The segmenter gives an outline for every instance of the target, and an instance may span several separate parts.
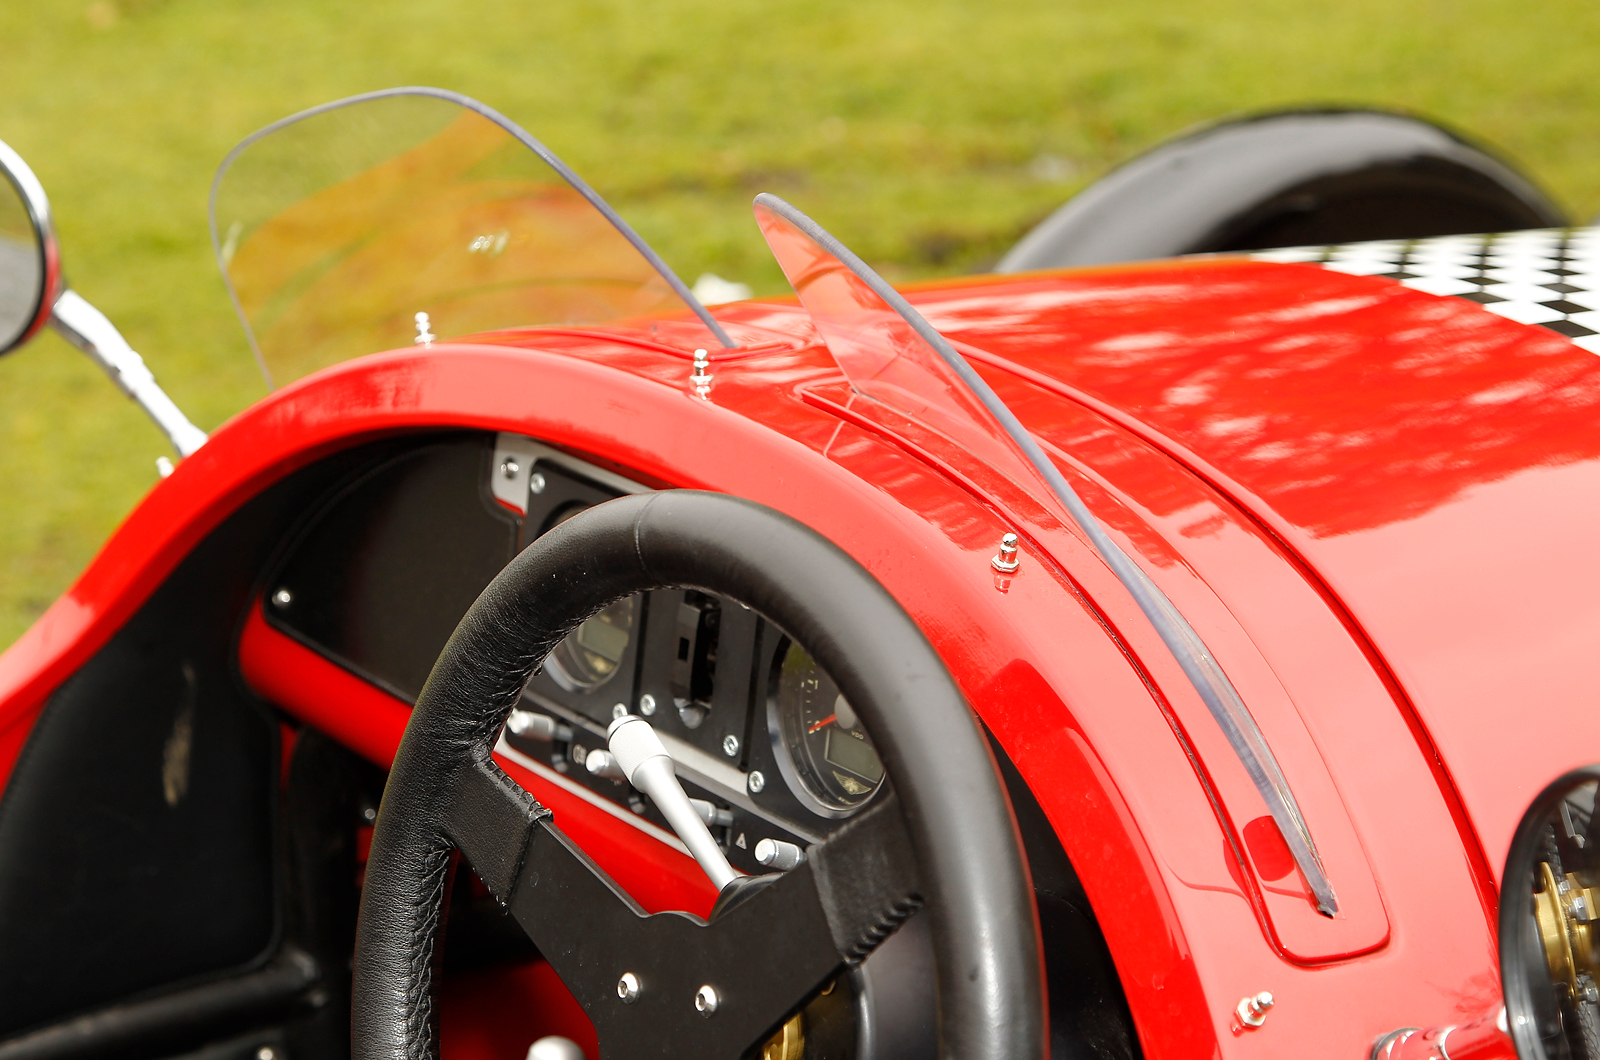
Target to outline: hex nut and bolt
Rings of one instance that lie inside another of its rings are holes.
[[[637,1000],[640,994],[640,983],[634,974],[626,971],[617,982],[617,995],[624,1004],[632,1004]]]
[[[1019,540],[1015,533],[1006,533],[1001,540],[998,553],[991,559],[991,564],[996,571],[1003,573],[1011,573],[1016,571],[1020,565],[1018,552]]]
[[[1274,996],[1269,992],[1264,991],[1252,996],[1248,996],[1241,1000],[1236,1009],[1236,1013],[1242,1024],[1256,1029],[1264,1024],[1268,1011],[1275,1005]]]
[[[740,742],[737,736],[733,734],[727,734],[722,741],[722,748],[725,754],[730,757],[737,757],[740,747]]]
[[[747,786],[750,793],[755,794],[762,792],[765,786],[765,779],[763,773],[759,771],[751,771],[748,776],[747,781]]]
[[[542,493],[546,487],[546,479],[541,473],[535,472],[531,474],[529,484],[530,493],[536,495]]]
[[[273,603],[280,608],[286,608],[293,602],[293,593],[287,588],[280,588],[272,596]]]
[[[721,1000],[715,988],[708,984],[700,986],[695,996],[695,1008],[703,1017],[710,1017],[716,1012]]]
[[[518,460],[513,456],[508,456],[501,463],[500,468],[503,475],[506,479],[514,479],[521,472],[521,466]]]
[[[657,706],[655,697],[649,693],[645,693],[640,697],[639,704],[639,711],[641,715],[647,717],[651,716],[656,712]]]

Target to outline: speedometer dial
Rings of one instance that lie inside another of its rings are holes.
[[[781,771],[794,794],[807,808],[823,817],[840,818],[851,815],[872,798],[884,781],[884,769],[871,740],[848,701],[833,681],[799,645],[784,637],[774,655],[769,706],[769,728]]]

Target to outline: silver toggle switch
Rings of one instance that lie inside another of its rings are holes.
[[[690,803],[708,827],[727,827],[733,824],[733,814],[729,810],[719,807],[707,800],[694,798],[690,798]]]
[[[584,764],[589,773],[596,776],[615,781],[623,781],[626,777],[615,756],[609,751],[599,748],[589,751]]]
[[[649,723],[637,715],[626,715],[613,721],[608,730],[610,753],[629,782],[652,800],[719,891],[741,875],[733,869],[699,813],[690,801],[677,780],[674,762]]]
[[[572,729],[550,715],[532,711],[514,709],[509,715],[506,725],[508,731],[519,737],[547,742],[554,741],[570,741],[572,737]]]
[[[779,871],[788,871],[800,865],[805,859],[804,851],[797,845],[786,841],[764,838],[756,844],[753,852],[756,860],[761,864]]]

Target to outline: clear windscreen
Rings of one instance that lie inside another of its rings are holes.
[[[722,344],[697,319],[668,278],[607,216],[531,146],[497,121],[438,94],[397,93],[348,101],[287,120],[244,142],[224,164],[213,187],[212,224],[218,259],[269,385],[278,386],[350,357],[411,345],[419,339],[418,313],[425,313],[431,333],[440,339],[516,326],[593,324],[635,317],[674,316],[684,321],[673,330],[703,330],[705,346]]]
[[[1296,859],[1321,911],[1335,916],[1338,904],[1302,814],[1277,761],[1250,712],[1204,642],[1169,599],[1113,540],[1010,409],[947,342],[872,270],[808,218],[777,197],[761,195],[754,205],[755,218],[775,257],[854,391],[927,426],[986,462],[1029,493],[1062,522],[1077,524],[1139,604],[1188,676],[1245,767]]]

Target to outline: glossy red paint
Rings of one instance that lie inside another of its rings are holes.
[[[1521,810],[1548,779],[1588,761],[1600,733],[1580,659],[1600,631],[1600,567],[1594,563],[1593,529],[1600,517],[1600,360],[1547,330],[1515,324],[1462,299],[1431,296],[1383,279],[1347,276],[1310,266],[1222,261],[1093,276],[1035,278],[1004,287],[947,289],[918,299],[937,325],[986,352],[989,365],[1016,365],[1058,393],[1086,402],[1178,458],[1247,509],[1306,564],[1350,613],[1421,718],[1468,810],[1488,863],[1498,874]]]
[[[1260,804],[1181,674],[1125,592],[1074,531],[1055,523],[1030,497],[917,424],[851,399],[802,313],[790,305],[754,303],[718,311],[766,349],[717,359],[706,401],[690,392],[685,353],[620,332],[520,332],[366,358],[300,381],[240,415],[150,494],[68,594],[0,660],[0,737],[24,731],[50,691],[97,649],[201,537],[254,492],[321,455],[386,433],[456,427],[519,431],[654,482],[720,490],[766,503],[815,527],[863,563],[919,622],[1056,827],[1103,925],[1150,1058],[1306,1051],[1357,1057],[1384,1031],[1472,1019],[1496,997],[1491,876],[1447,778],[1432,759],[1434,732],[1414,724],[1412,678],[1437,660],[1395,661],[1395,650],[1434,643],[1371,629],[1370,603],[1344,604],[1346,586],[1370,590],[1299,524],[1202,458],[1205,421],[1194,407],[1154,401],[1220,358],[1222,406],[1241,416],[1252,384],[1285,424],[1285,442],[1353,378],[1364,342],[1398,374],[1405,357],[1438,357],[1441,340],[1377,282],[1323,277],[1345,294],[1318,299],[1320,272],[1223,262],[950,286],[917,294],[936,324],[983,353],[985,375],[1047,445],[1113,533],[1210,641],[1281,758],[1348,908],[1339,922],[1317,917],[1262,826]],[[240,645],[241,670],[262,694],[383,763],[392,753],[406,706],[270,630],[254,615]],[[682,857],[582,802],[518,777],[556,809],[559,823],[617,874]],[[1456,493],[1419,510],[1420,485],[1398,470],[1369,479],[1368,503],[1402,526],[1489,482],[1464,467]],[[1342,524],[1333,487],[1295,480],[1286,459],[1275,470],[1297,519],[1321,509],[1349,537],[1372,529]],[[1291,326],[1271,316],[1299,310],[1345,341],[1344,363],[1309,342],[1278,348]],[[1239,998],[1266,988],[1279,1000],[1264,1028],[1244,1029],[1232,1015]],[[1000,584],[988,561],[1007,529],[1023,537],[1023,567]],[[1182,362],[1164,389],[1143,380],[1150,348]],[[1293,387],[1251,373],[1252,363],[1294,367]],[[1362,319],[1343,332],[1329,302]],[[1383,403],[1365,395],[1368,420],[1383,424]],[[1476,350],[1473,330],[1445,337]],[[1323,501],[1293,507],[1306,489]],[[1159,324],[1180,338],[1151,339]],[[1247,330],[1252,310],[1269,323]]]

